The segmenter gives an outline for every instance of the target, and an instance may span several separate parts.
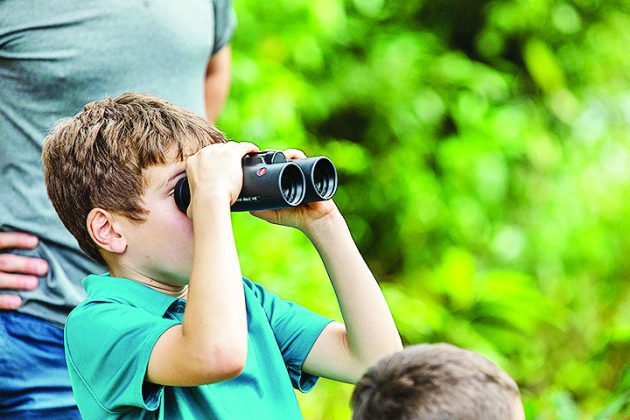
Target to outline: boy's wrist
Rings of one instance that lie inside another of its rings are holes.
[[[199,194],[192,197],[189,211],[192,211],[193,219],[195,219],[195,215],[199,216],[201,214],[210,214],[214,212],[222,212],[226,210],[229,212],[231,204],[229,196],[225,194],[209,193],[211,194]]]
[[[301,230],[313,241],[325,236],[330,232],[339,230],[347,227],[346,222],[343,216],[339,211],[336,211],[320,219],[313,221],[303,228]]]

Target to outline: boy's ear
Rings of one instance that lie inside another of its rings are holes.
[[[112,253],[121,254],[127,249],[127,242],[121,231],[119,224],[115,223],[113,215],[107,211],[100,208],[93,208],[87,216],[87,229],[93,241],[101,248]]]

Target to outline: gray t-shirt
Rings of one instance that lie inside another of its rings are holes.
[[[209,58],[229,41],[234,27],[234,17],[230,0],[52,0],[44,2],[33,0],[1,0],[0,5],[0,230],[30,232],[40,237],[40,244],[36,250],[9,250],[1,251],[44,258],[49,262],[50,270],[47,276],[40,278],[40,287],[33,291],[0,291],[20,295],[26,303],[17,311],[34,315],[62,325],[69,311],[85,297],[80,281],[90,273],[105,272],[104,268],[85,255],[59,220],[46,194],[41,163],[41,145],[45,136],[58,120],[76,114],[88,102],[129,91],[156,95],[204,116],[204,79]]]

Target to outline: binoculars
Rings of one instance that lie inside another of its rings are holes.
[[[280,151],[265,151],[245,155],[242,160],[243,178],[242,188],[239,196],[231,208],[233,212],[277,209],[295,207],[304,202],[311,202],[327,200],[333,197],[336,191],[338,182],[336,169],[331,160],[323,156],[294,160],[290,160]],[[191,200],[190,191],[187,177],[183,177],[175,185],[174,198],[178,207],[182,212],[186,212]]]

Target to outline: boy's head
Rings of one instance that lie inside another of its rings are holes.
[[[375,419],[400,420],[430,419],[485,420],[524,419],[519,390],[513,379],[493,363],[476,353],[446,344],[424,344],[410,347],[383,359],[375,366],[368,370],[357,384],[352,396],[353,420]]]
[[[183,213],[177,211],[173,198],[161,193],[172,184],[171,174],[180,177],[184,175],[183,159],[207,145],[226,141],[225,136],[201,117],[156,97],[127,93],[117,97],[95,101],[85,105],[84,109],[73,117],[60,121],[44,141],[42,157],[46,184],[49,196],[61,220],[87,254],[101,263],[109,263],[105,257],[125,252],[137,233],[130,231],[146,224],[151,217],[162,217],[161,223],[167,232],[170,219],[178,219],[181,228],[185,223]],[[145,238],[147,248],[153,246],[150,235]],[[153,210],[152,205],[159,201],[161,206]],[[142,258],[140,249],[135,251],[138,258]]]

